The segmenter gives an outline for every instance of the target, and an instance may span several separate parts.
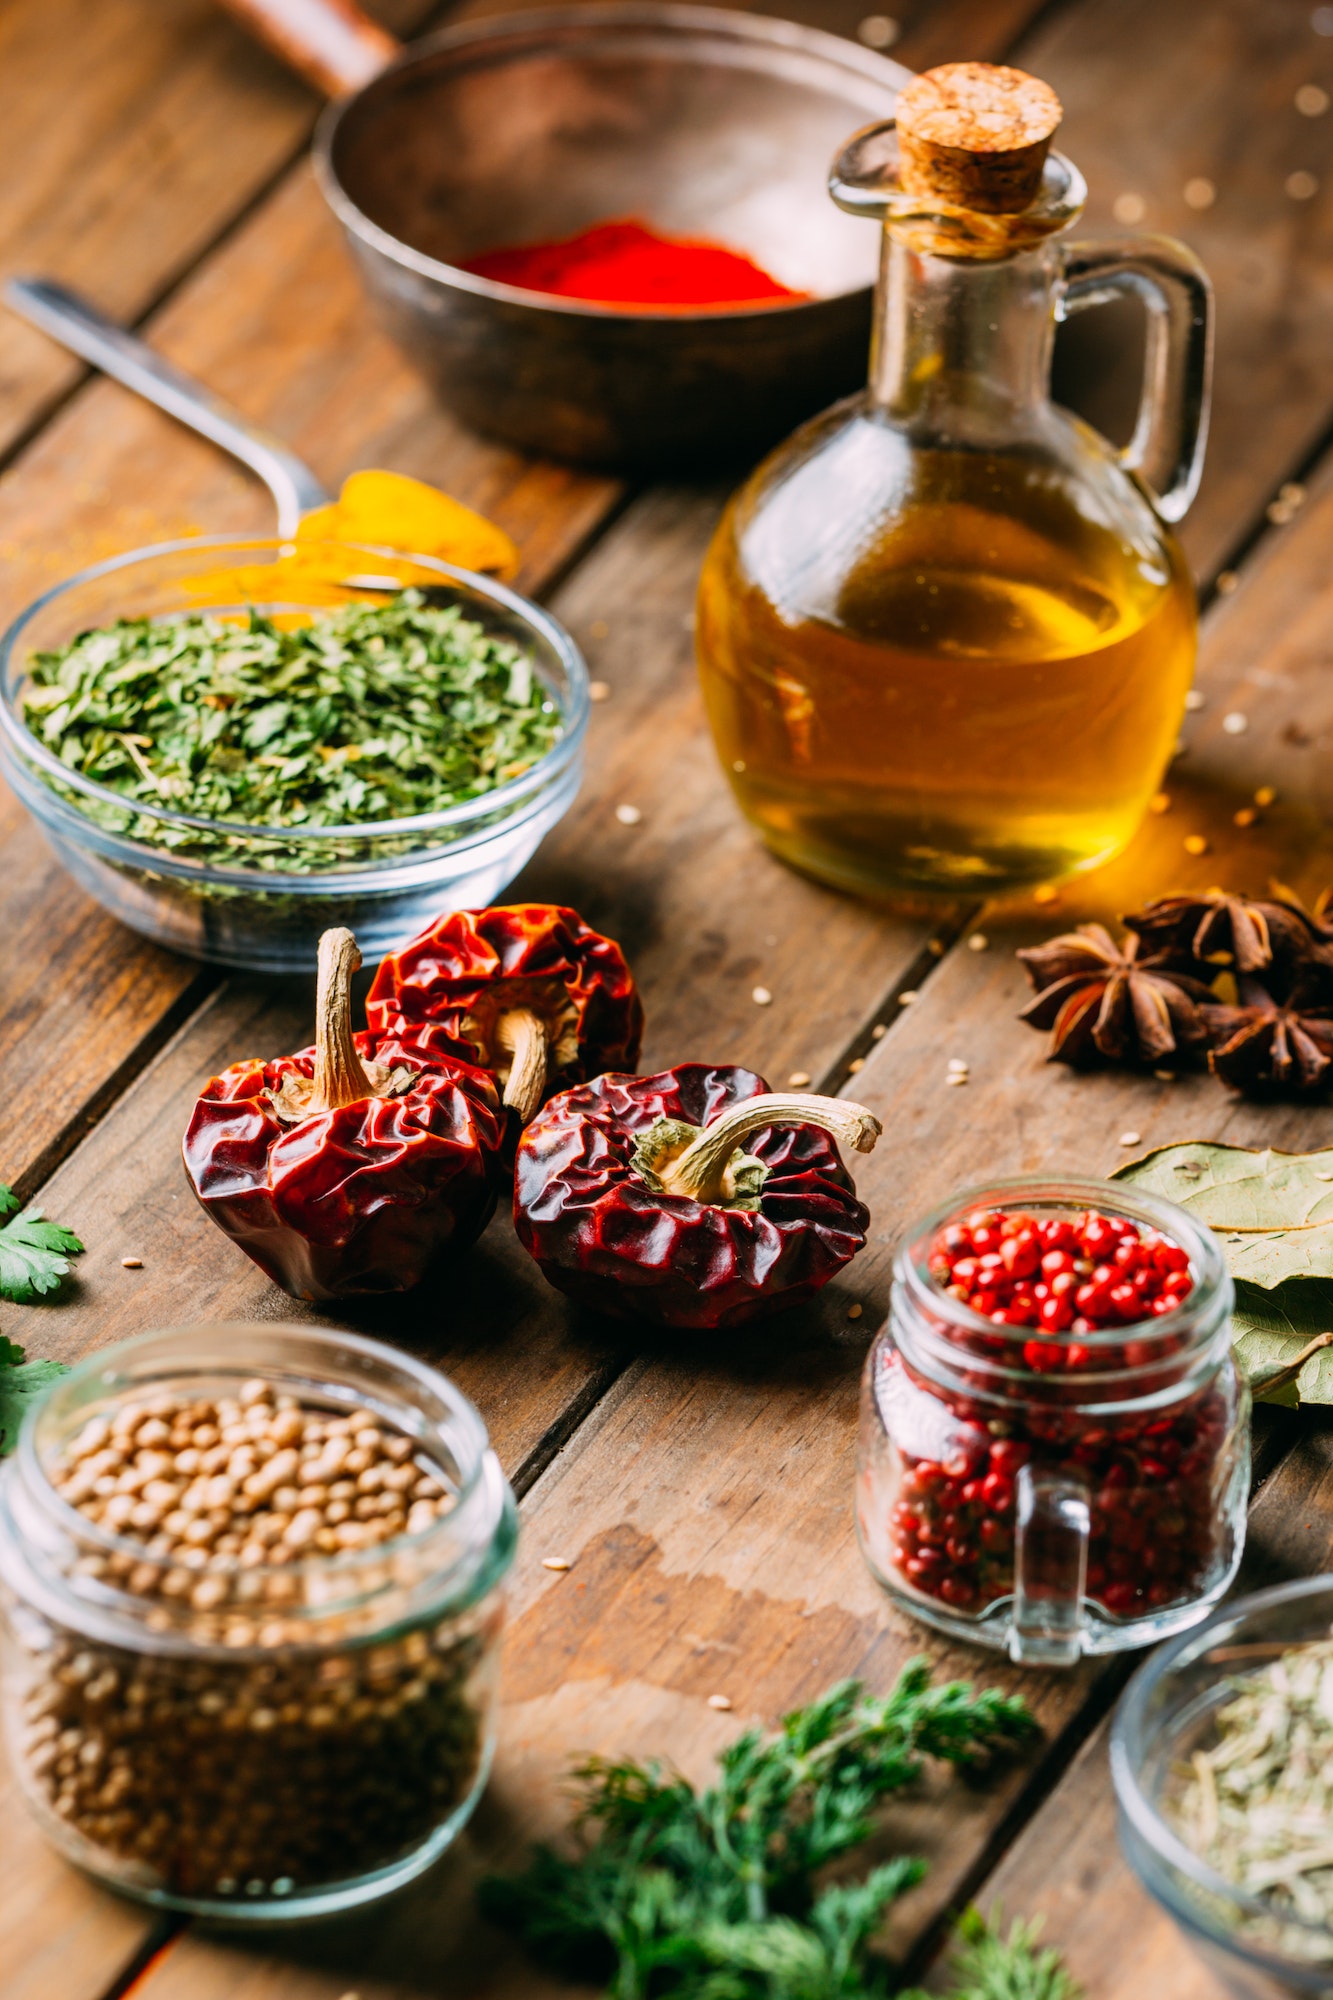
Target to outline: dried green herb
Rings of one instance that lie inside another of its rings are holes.
[[[1333,1639],[1294,1646],[1269,1665],[1233,1681],[1234,1697],[1216,1716],[1216,1741],[1193,1752],[1190,1774],[1172,1805],[1181,1833],[1191,1848],[1229,1883],[1307,1921],[1333,1928]]]
[[[254,612],[244,624],[201,614],[130,620],[84,633],[63,649],[33,655],[22,703],[26,725],[67,767],[123,796],[128,812],[65,792],[81,812],[131,837],[199,859],[314,870],[339,857],[322,843],[260,841],[169,824],[131,809],[144,803],[195,816],[271,829],[356,825],[434,812],[481,796],[528,770],[560,737],[561,717],[523,649],[484,630],[454,605],[437,607],[410,589],[388,603],[340,606],[288,630]]]
[[[540,1847],[524,1875],[482,1883],[481,1906],[545,1965],[563,1974],[606,1981],[615,2000],[867,2000],[890,1990],[888,1968],[870,1946],[891,1904],[923,1876],[924,1863],[901,1855],[874,1869],[864,1880],[819,1887],[816,1873],[870,1836],[877,1802],[914,1782],[928,1757],[976,1768],[1034,1734],[1035,1724],[1022,1702],[962,1683],[932,1687],[927,1665],[910,1664],[888,1696],[870,1697],[849,1681],[787,1717],[771,1738],[749,1730],[721,1754],[717,1783],[702,1792],[654,1764],[592,1762],[575,1774],[585,1794],[579,1823],[586,1839],[573,1853]],[[995,1977],[969,1986],[976,2000],[1073,2000],[1072,1991],[1046,1976],[1023,1935],[990,1954]],[[1000,1979],[1018,1971],[1034,1973],[1024,1984]]]

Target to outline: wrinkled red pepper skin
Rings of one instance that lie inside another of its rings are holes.
[[[829,1135],[814,1127],[777,1127],[748,1137],[743,1147],[769,1168],[757,1211],[731,1209],[657,1192],[630,1166],[635,1137],[664,1117],[704,1128],[733,1105],[769,1090],[763,1078],[741,1067],[686,1065],[652,1076],[606,1075],[554,1097],[526,1128],[517,1151],[514,1204],[516,1231],[550,1282],[573,1298],[610,1315],[643,1318],[672,1328],[729,1328],[800,1302],[815,1293],[864,1246],[869,1217]]]
[[[366,1001],[366,1015],[372,1031],[413,1034],[426,1045],[486,1067],[492,1054],[472,1037],[468,1023],[476,1008],[501,981],[516,1005],[533,995],[562,993],[570,1013],[569,1047],[563,1051],[553,1087],[563,1088],[610,1069],[634,1069],[643,1033],[643,1009],[633,978],[619,945],[593,930],[570,908],[541,903],[449,913],[380,964]]]
[[[418,1068],[419,1078],[401,1097],[369,1098],[292,1123],[281,1121],[268,1099],[288,1074],[314,1075],[314,1048],[274,1061],[238,1062],[210,1082],[197,1102],[182,1145],[187,1176],[205,1212],[278,1284],[298,1299],[321,1300],[406,1291],[417,1284],[440,1253],[468,1246],[482,1231],[495,1206],[495,1161],[505,1128],[494,1083],[484,1072],[419,1050],[410,1039],[361,1034],[354,1038],[360,1058]]]

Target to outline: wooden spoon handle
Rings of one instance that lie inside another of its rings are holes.
[[[352,0],[220,0],[224,8],[285,63],[323,94],[337,97],[361,88],[400,52],[401,44]]]

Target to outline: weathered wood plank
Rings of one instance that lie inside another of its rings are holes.
[[[1213,427],[1202,491],[1184,526],[1184,542],[1197,576],[1208,577],[1245,538],[1268,500],[1322,442],[1333,405],[1333,355],[1322,336],[1333,277],[1333,117],[1305,118],[1294,105],[1297,88],[1310,82],[1333,92],[1333,44],[1316,34],[1306,0],[1217,0],[1204,9],[1188,0],[1079,0],[1044,18],[1018,46],[1015,60],[1051,81],[1067,112],[1058,143],[1083,169],[1090,186],[1088,233],[1128,233],[1111,211],[1117,197],[1136,194],[1144,205],[1137,229],[1181,236],[1200,253],[1217,289],[1218,327]],[[1295,186],[1306,198],[1294,200],[1285,187],[1293,172],[1314,177]],[[1212,206],[1192,207],[1185,191],[1206,202],[1203,182],[1216,191]]]
[[[1131,2000],[1131,1996],[1170,1994],[1173,2000],[1224,2000],[1228,1989],[1136,1879],[1118,1847],[1115,1799],[1107,1761],[1108,1722],[1090,1739],[1055,1792],[1022,1835],[985,1888],[1012,1911],[1042,1916],[1047,1941],[1058,1945],[1091,2000]],[[1242,1586],[1257,1588],[1290,1577],[1327,1572],[1333,1564],[1330,1510],[1333,1505],[1333,1429],[1325,1413],[1305,1414],[1300,1441],[1265,1488],[1252,1511]]]

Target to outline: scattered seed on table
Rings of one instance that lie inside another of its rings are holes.
[[[120,1260],[123,1269],[143,1269],[143,1261],[139,1256],[126,1255]]]
[[[1310,200],[1318,191],[1319,185],[1317,177],[1307,170],[1299,169],[1288,175],[1284,183],[1284,191],[1290,199],[1298,201]]]
[[[732,769],[735,774],[743,774],[747,768],[746,760],[739,758],[732,761]]]
[[[589,682],[589,691],[590,699],[594,702],[601,702],[607,700],[611,694],[610,684],[604,680],[596,679]]]
[[[708,1706],[714,1710],[725,1711],[730,1711],[733,1706],[732,1699],[724,1694],[714,1694],[708,1697]]]
[[[1232,594],[1238,586],[1239,580],[1238,573],[1232,570],[1224,570],[1218,574],[1215,583],[1215,588],[1218,595],[1225,596]]]
[[[946,1085],[952,1087],[959,1087],[964,1086],[970,1081],[967,1072],[951,1072],[946,1075]]]
[[[1190,711],[1197,711],[1203,708],[1207,699],[1202,691],[1192,688],[1187,693],[1185,699],[1185,708]]]
[[[1238,828],[1247,829],[1255,824],[1259,815],[1254,807],[1245,807],[1238,810],[1233,816],[1233,822]]]
[[[909,1006],[916,1003],[920,994],[915,990],[907,990],[898,995],[898,1006]]]
[[[1273,787],[1265,785],[1258,788],[1254,794],[1254,802],[1259,808],[1264,809],[1270,807],[1276,802],[1277,794]]]
[[[1216,199],[1217,191],[1214,183],[1206,177],[1198,176],[1187,181],[1183,190],[1183,198],[1187,206],[1197,211],[1205,210],[1213,205]]]
[[[1136,1131],[1127,1131],[1120,1134],[1118,1142],[1121,1147],[1133,1147],[1141,1143],[1141,1135]]]
[[[552,1556],[541,1559],[541,1565],[550,1571],[559,1572],[568,1572],[572,1567],[572,1560],[559,1556]]]
[[[961,1073],[966,1074],[970,1068],[969,1062],[965,1059],[954,1057],[947,1060],[947,1070],[952,1073]]]
[[[850,1320],[857,1320],[863,1315],[863,1306],[859,1303],[852,1303],[847,1310],[847,1318]]]
[[[1176,1073],[1165,1069],[1158,1069],[1153,1072],[1156,1079],[1165,1083],[1174,1083],[1177,1079]]]
[[[771,1004],[773,999],[772,991],[761,985],[757,985],[752,990],[752,1001],[759,1006],[767,1006]]]
[[[1317,84],[1307,83],[1297,89],[1294,99],[1295,107],[1301,115],[1310,118],[1319,117],[1327,111],[1330,102],[1329,93]]]
[[[1043,905],[1049,905],[1055,903],[1059,900],[1059,893],[1055,885],[1043,884],[1035,888],[1032,893],[1034,902]]]
[[[631,804],[620,804],[615,809],[615,816],[620,823],[628,827],[638,825],[642,819],[641,809]]]
[[[1134,192],[1124,192],[1116,197],[1113,204],[1113,217],[1122,224],[1132,225],[1142,221],[1146,212],[1146,202],[1142,196]]]
[[[609,633],[609,626],[606,621],[599,619],[593,621],[589,627],[590,636],[596,639],[605,639]]]
[[[943,940],[938,938],[931,938],[928,943],[927,948],[930,954],[935,957],[943,957],[946,947]]]
[[[848,1074],[858,1074],[865,1066],[865,1057],[856,1057],[848,1063]]]
[[[871,1031],[872,1040],[877,1041],[883,1038],[887,1031],[887,1023],[879,1022],[874,1025]]]
[[[1185,851],[1193,856],[1201,856],[1209,852],[1209,844],[1205,836],[1193,834],[1185,837],[1183,844]]]
[[[797,1090],[806,1088],[811,1083],[811,1075],[807,1072],[800,1070],[789,1073],[788,1082],[789,1087]]]
[[[982,952],[988,949],[989,939],[984,933],[974,932],[967,938],[967,947],[974,952]]]
[[[1245,733],[1249,727],[1248,718],[1244,713],[1237,711],[1231,711],[1223,717],[1221,726],[1224,732],[1230,735],[1237,735]]]
[[[1165,792],[1157,792],[1150,801],[1149,810],[1156,815],[1163,815],[1171,809],[1171,799],[1169,794]]]

